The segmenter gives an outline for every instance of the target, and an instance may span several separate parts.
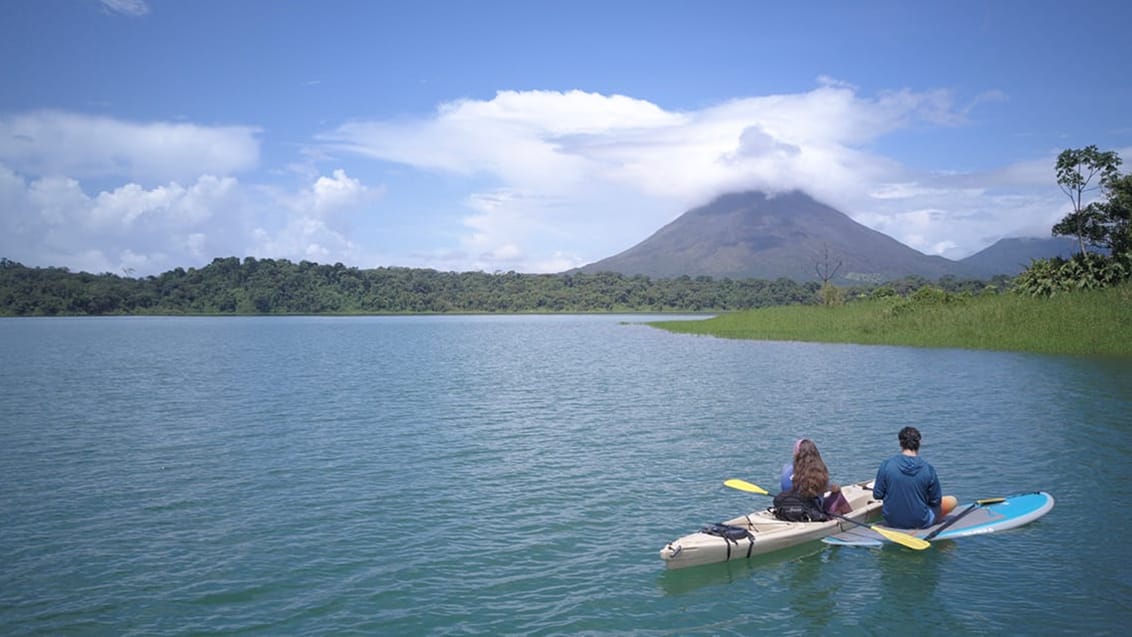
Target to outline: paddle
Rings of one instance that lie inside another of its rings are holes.
[[[1004,497],[996,497],[977,500],[963,511],[955,516],[938,528],[933,531],[923,539],[930,540],[934,538],[949,527],[977,508],[990,504],[998,503],[1006,501]]]
[[[763,495],[770,495],[768,491],[758,486],[740,479],[729,479],[724,482],[725,486],[735,489],[752,493]]]
[[[920,538],[881,527],[860,522],[839,514],[829,513],[833,516],[856,525],[868,528],[888,539],[891,541],[916,550],[924,550],[931,546],[930,542]]]
[[[865,524],[844,516],[830,513],[835,517],[872,530],[888,540],[916,550],[923,550],[930,547],[930,543],[922,539],[910,535],[887,529],[874,525]],[[740,479],[728,479],[723,484],[728,487],[747,492],[763,495],[770,495],[768,491],[759,486]]]

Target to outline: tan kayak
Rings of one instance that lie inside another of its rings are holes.
[[[858,526],[839,518],[824,522],[791,522],[779,520],[765,507],[760,510],[723,522],[728,529],[722,529],[716,524],[716,534],[701,530],[673,540],[659,551],[668,568],[674,569],[748,558],[823,539],[827,536]],[[845,517],[861,523],[868,522],[879,517],[882,503],[872,497],[872,480],[842,486],[842,493],[853,509]],[[772,503],[767,496],[767,508]]]

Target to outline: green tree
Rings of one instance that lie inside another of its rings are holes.
[[[1105,185],[1106,201],[1098,205],[1102,215],[1102,245],[1108,248],[1114,257],[1132,254],[1132,174],[1111,178]]]
[[[1099,151],[1094,144],[1082,149],[1065,149],[1058,157],[1056,165],[1057,184],[1070,199],[1074,209],[1051,228],[1054,236],[1073,236],[1077,238],[1081,254],[1086,253],[1086,245],[1103,245],[1104,225],[1104,211],[1098,202],[1086,203],[1086,194],[1110,183],[1118,177],[1117,169],[1122,161],[1115,151]]]
[[[1070,260],[1058,258],[1034,260],[1027,269],[1014,279],[1012,287],[1017,292],[1034,295],[1052,295],[1056,293],[1115,285],[1129,278],[1132,265],[1132,177],[1118,173],[1121,158],[1113,151],[1100,152],[1094,145],[1081,149],[1067,149],[1059,155],[1056,167],[1058,184],[1073,203],[1073,211],[1052,227],[1052,235],[1077,236],[1081,251]],[[1086,191],[1103,190],[1102,198],[1086,203]],[[1106,248],[1110,254],[1088,253],[1085,245]],[[1092,186],[1094,178],[1099,182]]]

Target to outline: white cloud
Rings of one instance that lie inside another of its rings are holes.
[[[644,100],[576,91],[500,91],[492,100],[462,100],[443,105],[429,118],[351,122],[318,136],[325,151],[350,153],[430,171],[448,172],[481,180],[481,189],[468,196],[462,250],[476,264],[491,260],[534,271],[534,262],[561,264],[563,255],[585,255],[573,266],[610,255],[639,242],[680,213],[723,192],[756,188],[774,192],[799,188],[922,250],[956,252],[978,240],[969,234],[990,229],[957,227],[953,202],[965,205],[988,188],[989,178],[1016,186],[1019,175],[967,175],[962,187],[933,175],[922,175],[868,149],[877,140],[903,128],[962,126],[968,115],[956,109],[948,91],[889,91],[863,98],[854,87],[824,77],[817,89],[804,93],[741,98],[687,112],[670,112]],[[1003,213],[983,203],[980,208],[992,215]],[[917,213],[929,207],[939,211],[931,216]]]
[[[679,124],[684,119],[682,115],[666,113],[650,103],[621,96],[608,97],[576,91],[564,93],[541,91],[520,92],[502,91],[491,102],[464,100],[442,105],[434,118],[428,120],[348,123],[319,137],[331,147],[426,169],[449,171],[462,174],[492,174],[520,187],[533,187],[542,190],[567,190],[584,178],[593,167],[586,165],[588,160],[563,148],[574,138],[618,132],[628,134],[653,127]]]
[[[0,238],[0,254],[17,261],[35,265],[61,265],[98,272],[132,268],[154,274],[153,268],[170,268],[197,262],[206,249],[219,250],[217,256],[226,256],[224,250],[235,246],[232,219],[216,219],[224,211],[238,211],[241,205],[236,178],[204,175],[187,187],[174,182],[148,189],[132,182],[111,190],[88,195],[77,180],[60,177],[44,177],[28,181],[0,164],[0,200],[6,204],[3,219],[4,236]]]
[[[252,233],[252,254],[257,256],[328,262],[342,262],[356,265],[359,260],[365,258],[360,247],[351,236],[354,225],[348,213],[359,213],[368,204],[384,196],[385,186],[371,187],[348,175],[344,169],[335,169],[330,177],[309,175],[314,181],[296,193],[272,191],[272,199],[289,212],[287,218],[272,226],[257,226]]]
[[[64,177],[42,177],[29,180],[0,163],[0,256],[33,266],[56,265],[94,272],[130,272],[136,276],[155,274],[177,267],[203,266],[216,257],[249,256],[354,263],[363,256],[349,233],[349,223],[338,227],[328,213],[371,201],[383,189],[369,187],[338,169],[329,177],[320,177],[291,192],[244,186],[234,177],[202,175],[189,185],[171,182],[148,188],[133,182],[89,195],[79,181]]]
[[[89,200],[83,192],[78,182],[72,179],[60,177],[47,177],[31,183],[26,192],[26,201],[24,205],[33,207],[39,218],[49,226],[61,226],[73,223],[73,211],[86,207]],[[35,220],[26,220],[33,224]]]
[[[882,183],[876,184],[869,194],[872,198],[882,200],[919,198],[917,197],[946,195],[949,191],[941,188],[930,188],[914,182],[905,183]]]
[[[922,252],[959,259],[988,246],[1001,238],[1016,236],[1049,236],[1050,228],[1067,211],[1051,176],[1053,161],[1052,155],[1046,161],[1021,164],[987,173],[973,174],[922,174],[917,181],[894,183],[875,183],[868,195],[844,204],[846,209],[856,211],[855,220],[889,235]],[[1033,170],[1039,164],[1045,167],[1043,171]]]
[[[454,270],[558,272],[615,254],[638,243],[683,212],[723,192],[758,188],[772,192],[799,188],[919,250],[958,259],[1006,235],[1044,236],[1069,205],[1052,180],[1055,153],[982,172],[962,172],[943,165],[930,172],[911,168],[879,152],[879,140],[902,132],[963,126],[971,106],[957,110],[948,92],[897,90],[866,97],[850,85],[825,78],[809,92],[735,99],[689,111],[670,111],[638,98],[573,91],[502,91],[490,100],[458,100],[422,118],[351,122],[318,136],[293,164],[282,163],[266,177],[247,174],[259,164],[258,128],[161,122],[141,123],[79,114],[42,111],[0,117],[0,255],[32,265],[63,265],[76,269],[154,274],[175,267],[199,266],[220,255],[338,261],[357,266],[398,265]],[[388,187],[365,184],[357,158],[393,163]],[[444,185],[435,192],[411,193],[393,189],[423,182]]]
[[[101,0],[101,3],[106,10],[117,13],[134,16],[139,16],[148,14],[150,9],[144,0]]]
[[[59,265],[98,272],[128,269],[138,274],[151,274],[177,266],[201,265],[216,256],[234,255],[355,262],[366,258],[351,235],[368,205],[384,196],[385,186],[369,186],[340,168],[325,176],[317,172],[293,173],[306,183],[296,189],[241,184],[226,172],[252,167],[259,156],[254,128],[212,128],[189,124],[137,124],[106,118],[47,111],[0,117],[0,225],[0,255],[33,265]],[[500,258],[516,259],[516,250],[494,250]],[[101,190],[90,182],[113,183],[116,177],[124,180]]]
[[[371,188],[364,185],[357,179],[349,177],[343,169],[335,169],[330,177],[318,176],[314,183],[291,203],[295,208],[319,215],[338,210],[350,208],[383,195],[384,188]]]
[[[202,174],[226,175],[252,169],[259,161],[258,128],[242,126],[204,126],[195,124],[162,122],[139,123],[104,117],[56,111],[37,111],[28,113],[0,116],[0,161],[22,174],[40,176],[64,176],[77,179],[117,177],[148,184],[170,181],[190,181]]]
[[[131,183],[109,192],[102,192],[94,199],[89,218],[90,225],[105,227],[112,226],[124,230],[128,229],[144,216],[163,216],[159,223],[164,227],[192,227],[207,221],[214,213],[222,211],[230,202],[229,195],[236,189],[237,180],[231,177],[219,178],[209,175],[203,175],[189,188],[173,183],[147,190],[135,183]]]

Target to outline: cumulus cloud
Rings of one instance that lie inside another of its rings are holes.
[[[361,248],[352,237],[354,215],[386,194],[384,186],[371,187],[348,175],[344,169],[335,169],[329,177],[324,175],[312,176],[313,182],[297,192],[272,192],[272,199],[289,214],[278,223],[256,226],[252,232],[251,254],[269,257],[280,257],[323,262],[344,262],[356,265],[359,260],[366,258]]]
[[[322,176],[293,191],[278,191],[242,184],[233,176],[202,175],[184,185],[175,181],[149,187],[133,182],[91,193],[76,179],[57,176],[26,178],[0,163],[0,255],[30,265],[62,265],[77,270],[150,275],[177,267],[202,266],[218,256],[248,256],[347,262],[360,255],[341,219],[328,217],[329,212],[348,210],[373,199],[383,189],[369,187],[338,169],[329,177]]]
[[[848,201],[845,206],[858,212],[854,215],[857,221],[891,236],[920,251],[952,258],[962,258],[1004,237],[1021,236],[1049,236],[1051,226],[1068,211],[1068,204],[1054,186],[1051,175],[1054,157],[1052,153],[1044,159],[1022,162],[982,173],[937,173],[905,174],[914,180],[897,182],[875,181],[864,195]]]
[[[628,248],[685,210],[726,191],[756,189],[777,192],[798,188],[921,250],[953,256],[991,232],[992,222],[981,226],[963,215],[974,208],[992,218],[1004,213],[985,197],[997,181],[1008,189],[1018,186],[1021,174],[975,175],[953,178],[919,172],[869,150],[877,140],[905,128],[964,126],[973,103],[959,109],[948,91],[895,90],[864,97],[852,85],[821,77],[818,87],[808,92],[735,99],[691,111],[669,111],[639,98],[572,91],[502,91],[490,100],[461,100],[441,105],[431,116],[425,118],[350,122],[317,137],[326,152],[349,153],[427,170],[479,179],[480,188],[468,197],[462,248],[472,258],[552,263],[578,265]],[[555,252],[534,249],[539,237],[544,245],[557,245]],[[988,92],[975,101],[1002,99],[1000,93]]]
[[[17,261],[38,265],[60,265],[93,272],[116,271],[129,268],[150,273],[199,261],[206,248],[214,248],[222,254],[235,247],[232,218],[217,217],[227,211],[236,212],[241,205],[237,179],[203,175],[187,187],[174,182],[150,188],[131,183],[91,195],[75,179],[51,176],[28,180],[0,165],[0,201],[5,208],[1,227],[4,231],[0,243],[0,254]]]
[[[243,126],[205,126],[187,123],[156,122],[140,123],[105,117],[58,111],[39,111],[27,113],[0,115],[0,161],[22,174],[40,176],[65,176],[73,178],[124,178],[146,184],[152,184],[175,180],[185,182],[204,174],[225,175],[254,169],[259,161],[258,128]]]
[[[361,183],[358,179],[349,177],[343,169],[335,169],[330,177],[318,176],[310,187],[303,190],[298,196],[290,198],[289,205],[296,210],[317,215],[324,215],[334,211],[348,209],[379,197],[384,194],[384,188],[371,188]]]
[[[255,228],[252,234],[254,242],[250,250],[251,254],[271,258],[287,258],[297,261],[306,260],[325,263],[341,261],[352,262],[357,256],[357,246],[348,236],[331,228],[320,219],[308,217],[293,217],[282,228],[274,229],[262,227]]]
[[[1046,156],[978,172],[916,169],[880,152],[881,140],[904,131],[965,126],[975,103],[1004,97],[991,91],[960,107],[947,91],[894,90],[866,96],[849,84],[822,77],[813,91],[739,98],[690,110],[668,110],[640,98],[575,91],[501,91],[489,100],[455,100],[422,117],[348,122],[317,136],[295,163],[278,165],[270,183],[252,172],[260,164],[260,130],[255,127],[131,121],[51,110],[0,116],[0,256],[35,265],[61,265],[95,272],[132,268],[143,275],[230,255],[335,261],[362,266],[401,265],[452,270],[560,272],[628,249],[685,211],[724,192],[751,189],[777,192],[800,188],[867,225],[924,252],[960,258],[1006,235],[1045,235],[1068,206],[1051,180],[1055,149]],[[364,183],[365,168],[392,165],[389,190],[441,176],[438,192],[396,193],[396,205],[387,201],[387,186]]]
[[[164,228],[179,227],[192,227],[207,221],[212,215],[222,211],[236,187],[238,181],[231,177],[219,178],[209,175],[199,177],[196,183],[186,188],[174,182],[147,190],[135,183],[128,184],[109,192],[101,192],[93,200],[88,219],[91,227],[127,231],[144,219],[153,219]]]

